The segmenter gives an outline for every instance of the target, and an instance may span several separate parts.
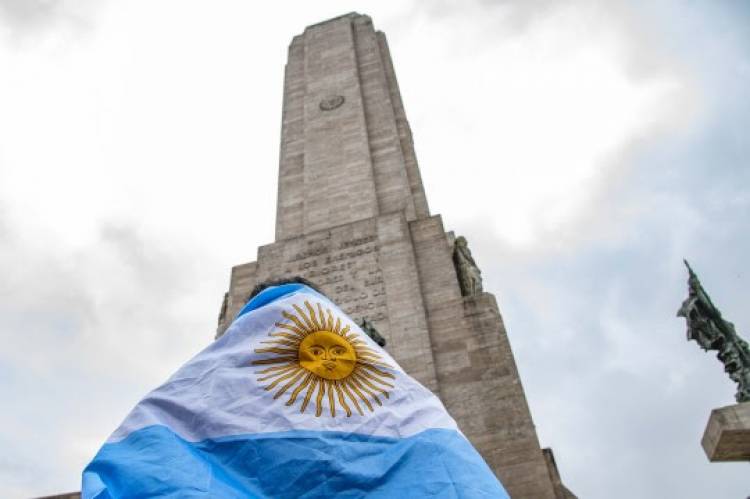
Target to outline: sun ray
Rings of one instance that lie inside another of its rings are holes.
[[[376,360],[364,358],[357,359],[357,364],[364,367],[368,366],[376,368],[389,369],[390,367],[388,364],[379,360]]]
[[[296,356],[294,357],[280,357],[264,359],[256,360],[251,363],[254,365],[258,365],[277,364],[282,363],[295,362],[298,360]]]
[[[347,414],[347,417],[350,417],[352,414],[352,410],[347,402],[347,394],[342,386],[341,382],[338,379],[335,383],[335,385],[340,402],[344,408]]]
[[[272,348],[263,348],[254,350],[257,353],[267,353],[288,354],[297,355],[298,351],[293,349],[281,348],[276,348],[270,347]]]
[[[255,373],[257,375],[265,374],[276,371],[283,370],[287,369],[287,366],[274,366],[262,370]]]
[[[355,347],[355,350],[358,356],[361,357],[368,356],[376,359],[380,359],[381,357],[371,349],[367,349],[360,347]]]
[[[384,388],[374,385],[368,380],[362,376],[357,373],[353,373],[352,378],[358,381],[369,387],[368,391],[373,390],[381,392],[386,399],[389,398],[389,394]]]
[[[285,373],[276,379],[263,389],[267,391],[271,390],[281,382],[288,379],[292,377],[299,372],[300,368],[298,368],[290,372]]]
[[[353,345],[353,347],[358,354],[363,354],[361,355],[367,354],[372,355],[378,357],[380,356],[378,352],[372,349],[367,347],[360,344],[355,344],[357,345]]]
[[[322,400],[325,392],[326,380],[325,379],[321,379],[318,384],[318,393],[316,401],[316,417],[320,416],[322,412]]]
[[[337,379],[333,383],[340,403],[344,409],[348,417],[350,417],[352,413],[351,410],[346,402],[341,388]]]
[[[291,364],[278,371],[259,378],[258,377],[258,381],[262,382],[282,375],[291,370],[295,370],[299,368],[299,367],[293,364]]]
[[[299,343],[304,337],[304,335],[298,333],[292,334],[285,332],[274,332],[269,334],[270,337],[275,337],[287,339]]]
[[[326,386],[328,397],[330,416],[335,418],[335,408],[334,391],[333,386],[334,382],[330,380],[326,380]]]
[[[308,404],[316,386],[319,381],[320,383],[320,378],[316,376],[312,379],[307,391],[300,410],[303,414]]]
[[[301,330],[305,332],[306,336],[310,331],[307,325],[303,324],[298,317],[294,315],[287,312],[282,312],[283,316],[289,320],[290,320]]]
[[[287,323],[275,322],[275,326],[285,329],[294,333],[303,339],[308,333],[304,328],[300,328],[296,326]],[[270,334],[274,336],[274,333]]]
[[[293,308],[297,311],[298,315],[307,326],[307,330],[310,332],[317,330],[317,329],[301,307],[296,304],[292,304]]]
[[[383,368],[387,369],[389,366],[385,365],[385,364],[370,360],[362,358],[361,358],[359,359],[358,360],[357,365],[363,367],[368,366],[376,368]]]
[[[335,332],[334,327],[334,319],[332,314],[330,310],[326,309],[327,314],[328,318],[327,329],[333,331],[331,332]]]
[[[300,372],[292,379],[277,391],[278,392],[274,395],[274,399],[280,398],[290,387],[299,382],[299,380],[304,374],[306,370],[300,369]]]
[[[349,398],[359,413],[360,415],[364,415],[364,413],[355,397],[349,389],[349,388],[345,382],[341,381],[340,380],[340,385],[344,392]]]
[[[380,355],[372,349],[364,347],[356,346],[355,351],[359,354],[363,356],[368,355],[373,357],[380,358]]]
[[[330,329],[326,326],[328,326],[326,317],[321,304],[317,302],[317,308],[319,319],[321,325],[321,329],[326,330]]]
[[[263,344],[268,344],[274,346],[287,346],[297,348],[299,347],[299,341],[294,341],[278,339],[271,340],[266,340],[259,342]]]
[[[376,375],[372,374],[364,369],[360,369],[359,366],[354,371],[357,375],[362,376],[372,381],[380,384],[390,388],[394,388],[395,386],[381,379]]]
[[[289,400],[287,401],[286,405],[289,406],[293,405],[296,399],[299,394],[310,382],[313,376],[313,373],[309,372],[305,378],[295,389],[291,395]]]
[[[372,412],[374,411],[373,407],[368,399],[359,389],[353,382],[352,378],[348,378],[344,381],[349,387],[352,391],[356,393],[362,401],[368,408]]]
[[[346,333],[350,330],[350,326],[348,325],[346,325],[340,330],[339,335],[345,337],[346,337]]]
[[[302,341],[306,335],[299,333],[290,334],[285,331],[277,331],[272,333],[267,334],[272,338],[284,338],[288,340],[297,341]]]
[[[357,364],[364,368],[365,368],[383,377],[392,378],[390,379],[395,379],[395,376],[393,374],[383,371],[379,369],[375,366],[370,363],[367,363],[363,362]]]
[[[352,383],[359,388],[364,392],[371,396],[376,403],[380,406],[383,406],[380,400],[374,392],[360,382],[357,377],[351,376],[349,379],[351,383]]]
[[[316,313],[314,307],[307,301],[304,302],[304,303],[308,311],[309,317],[313,325],[315,330],[318,331],[324,329],[319,323],[317,319]]]

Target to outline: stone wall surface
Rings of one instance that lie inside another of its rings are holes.
[[[705,452],[710,461],[715,462],[740,461],[750,461],[750,402],[744,402],[712,410],[711,414],[701,442]]]
[[[375,31],[369,16],[348,15],[309,27],[303,34],[294,38],[289,49],[285,75],[279,176],[276,239],[281,240],[394,211],[403,212],[408,220],[427,215],[427,207],[408,126],[384,37]]]

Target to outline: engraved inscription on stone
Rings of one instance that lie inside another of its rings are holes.
[[[318,286],[349,315],[365,316],[371,321],[381,321],[387,319],[384,283],[377,260],[378,246],[375,234],[340,240],[327,239],[315,241],[308,241],[308,248],[293,254],[287,261],[286,274],[303,276]]]
[[[326,97],[320,102],[319,107],[322,111],[330,111],[335,109],[339,107],[343,104],[345,100],[344,96],[340,95],[332,95]]]

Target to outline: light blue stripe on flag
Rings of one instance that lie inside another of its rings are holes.
[[[272,497],[276,498],[333,497],[411,498],[418,497],[472,498],[505,497],[487,466],[464,438],[453,430],[428,430],[404,439],[331,432],[298,431],[228,437],[193,443],[185,441],[164,426],[152,426],[135,432],[123,441],[105,445],[88,471],[97,475],[116,470],[116,474],[110,476],[108,492],[113,497],[149,497],[172,494],[179,489],[179,497],[218,497],[233,498]]]

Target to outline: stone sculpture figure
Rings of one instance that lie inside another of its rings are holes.
[[[738,390],[735,396],[737,402],[750,402],[750,349],[747,344],[736,332],[733,324],[723,319],[720,312],[713,304],[689,264],[685,261],[689,274],[688,285],[689,295],[677,312],[677,317],[685,317],[687,324],[687,339],[696,341],[704,351],[713,350],[717,351],[717,358],[723,363],[730,378],[738,384]]]
[[[481,272],[474,260],[465,237],[459,236],[456,240],[454,246],[453,259],[457,274],[462,295],[465,296],[471,296],[483,293],[482,284]]]
[[[227,291],[224,295],[218,319],[218,323],[221,324],[225,321],[227,312],[228,306],[229,293]]]
[[[367,335],[381,347],[385,347],[387,341],[379,333],[372,323],[366,318],[362,317],[358,323],[358,324]]]

